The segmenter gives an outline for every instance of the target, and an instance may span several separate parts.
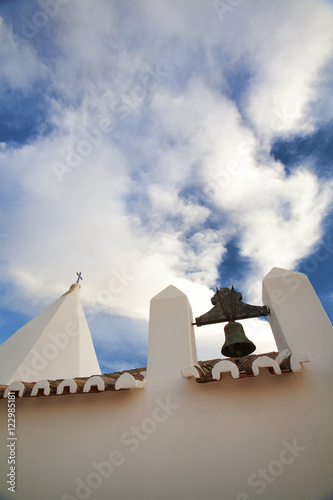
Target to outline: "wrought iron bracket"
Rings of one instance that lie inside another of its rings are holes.
[[[206,313],[198,317],[193,325],[200,326],[234,320],[251,318],[255,317],[266,316],[270,313],[266,306],[257,306],[248,304],[242,301],[242,294],[234,289],[234,287],[231,288],[223,287],[219,291],[217,287],[215,295],[212,297],[211,301],[214,307]]]

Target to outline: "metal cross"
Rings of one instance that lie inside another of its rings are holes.
[[[81,272],[78,273],[76,273],[78,277],[77,280],[77,282],[75,283],[79,284],[79,281],[84,279],[81,277]]]

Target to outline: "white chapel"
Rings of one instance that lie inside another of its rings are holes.
[[[276,351],[263,354],[235,352],[229,357],[204,360],[197,360],[195,328],[203,318],[194,320],[189,300],[183,292],[171,285],[150,300],[148,359],[147,366],[115,373],[101,374],[89,329],[80,302],[80,288],[77,284],[39,315],[19,330],[0,347],[0,456],[2,467],[0,482],[0,499],[35,500],[222,500],[333,500],[333,362],[333,328],[307,276],[303,274],[274,267],[264,278],[262,284],[262,306],[236,305],[237,291],[230,290],[232,312],[228,321],[233,324],[234,316],[242,317],[241,307],[267,316],[277,347]],[[221,314],[230,314],[228,303],[222,295],[211,301]],[[16,420],[9,426],[9,415]],[[205,318],[215,314],[212,309]]]

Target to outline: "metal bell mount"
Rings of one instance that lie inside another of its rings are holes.
[[[194,324],[199,327],[203,325],[229,321],[224,329],[225,333],[225,342],[220,352],[225,356],[230,357],[241,357],[251,354],[256,348],[255,344],[246,337],[242,324],[235,321],[237,319],[243,319],[268,315],[268,309],[264,306],[255,306],[242,302],[242,294],[236,291],[232,285],[232,289],[226,288],[216,289],[216,292],[211,301],[214,306],[211,310],[196,319]]]

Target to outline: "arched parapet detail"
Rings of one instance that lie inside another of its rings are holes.
[[[75,381],[71,378],[66,378],[68,379],[64,379],[58,386],[57,389],[56,394],[63,394],[65,388],[69,388],[69,392],[72,394],[77,392],[77,385]]]
[[[25,387],[23,383],[19,381],[14,381],[7,387],[4,394],[4,398],[8,398],[8,394],[11,392],[18,392],[20,398],[22,397],[25,391]]]
[[[301,371],[301,363],[307,362],[311,361],[310,360],[309,354],[298,352],[291,354],[290,361],[290,367],[292,371],[293,372],[297,372]]]
[[[105,384],[103,379],[99,376],[95,376],[97,375],[90,377],[85,383],[83,388],[83,392],[86,393],[91,391],[92,387],[97,387],[97,390],[100,391],[104,391],[105,387]]]
[[[227,360],[222,360],[217,363],[214,366],[212,370],[212,378],[215,380],[221,380],[222,374],[223,373],[227,373],[229,372],[231,374],[232,378],[236,379],[240,377],[239,369],[238,368],[234,362]]]
[[[145,384],[145,380],[138,380],[135,378],[129,373],[123,373],[117,380],[115,384],[115,390],[126,389],[140,389],[144,388]]]
[[[48,396],[50,393],[50,386],[49,381],[45,379],[40,379],[42,380],[37,381],[34,385],[31,392],[31,396],[37,396],[40,389],[42,389],[45,396]]]
[[[273,369],[274,373],[277,374],[281,374],[281,370],[279,364],[273,359],[267,356],[260,356],[254,360],[252,364],[252,368],[253,374],[255,376],[259,375],[259,368],[269,368]]]

